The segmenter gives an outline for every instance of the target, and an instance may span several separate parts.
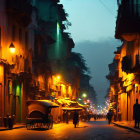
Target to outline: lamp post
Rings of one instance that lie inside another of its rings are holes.
[[[11,41],[11,43],[9,47],[11,53],[15,53],[15,47],[13,43]]]

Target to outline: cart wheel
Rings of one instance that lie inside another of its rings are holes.
[[[26,124],[27,131],[28,130],[30,129],[30,124]]]
[[[53,122],[51,122],[50,125],[50,129],[54,128],[53,127]]]
[[[50,129],[54,128],[53,127],[53,117],[51,115],[49,119]]]
[[[47,123],[48,131],[50,128],[50,123],[51,122]]]

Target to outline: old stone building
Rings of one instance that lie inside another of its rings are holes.
[[[133,120],[133,106],[136,102],[136,99],[139,99],[139,104],[140,102],[140,75],[139,77],[140,71],[140,58],[139,54],[140,54],[139,50],[140,44],[140,26],[139,28],[140,20],[140,1],[138,0],[118,0],[118,15],[116,23],[116,31],[115,35],[116,39],[121,39],[122,43],[121,47],[115,52],[115,56],[114,61],[112,64],[112,67],[114,64],[115,68],[114,70],[109,70],[114,72],[114,74],[110,73],[107,77],[110,81],[111,85],[110,86],[110,91],[109,95],[111,100],[111,108],[113,109],[119,120]]]

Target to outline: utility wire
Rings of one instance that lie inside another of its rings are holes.
[[[106,10],[114,17],[115,17],[113,13],[110,9],[110,8],[107,7],[106,4],[103,3],[102,0],[99,0],[99,1]]]

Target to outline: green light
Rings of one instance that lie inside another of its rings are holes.
[[[16,90],[16,95],[19,96],[20,96],[20,87],[21,86],[17,85]]]
[[[79,98],[78,101],[79,99],[79,101],[83,99]]]
[[[82,97],[85,97],[83,98],[87,97],[87,94],[86,93],[83,93]]]
[[[59,35],[60,27],[59,23],[57,21],[57,35]]]

